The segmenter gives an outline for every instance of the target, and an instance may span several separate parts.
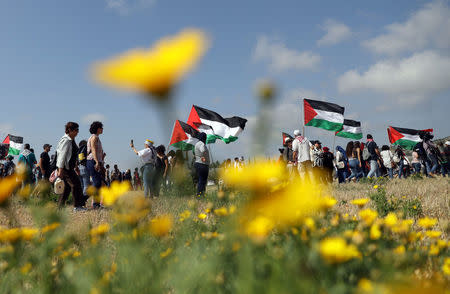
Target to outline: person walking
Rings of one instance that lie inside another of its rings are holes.
[[[86,166],[87,160],[87,140],[83,140],[79,142],[78,163],[80,178],[82,184],[83,194],[86,199],[90,196],[87,195],[87,190],[90,184],[90,176]]]
[[[408,171],[405,170],[405,168],[410,168],[405,165],[405,161],[407,161],[405,154],[401,146],[397,146],[395,152],[394,156],[394,160],[395,162],[397,158],[397,162],[399,170],[398,171],[398,178],[400,179],[402,176],[406,179],[408,175]]]
[[[196,172],[198,180],[197,185],[197,196],[203,196],[205,192],[206,188],[207,180],[209,172],[209,168],[210,160],[209,151],[206,145],[206,141],[207,135],[203,132],[198,135],[199,142],[196,143],[194,149],[195,161],[194,165]]]
[[[34,154],[31,150],[30,145],[28,143],[24,145],[24,149],[19,156],[18,160],[18,164],[19,163],[24,165],[26,170],[25,174],[26,176],[24,181],[23,182],[24,185],[28,184],[32,184],[33,182],[34,174],[33,176],[34,166],[37,162]]]
[[[314,181],[314,177],[312,169],[310,150],[312,146],[311,142],[305,137],[301,136],[300,130],[295,130],[294,133],[295,138],[292,143],[293,155],[294,159],[296,162],[300,177],[305,180],[305,175],[308,174],[310,181]]]
[[[326,183],[331,184],[333,181],[334,157],[333,153],[330,152],[328,147],[323,147],[323,161],[324,175],[324,179]]]
[[[58,175],[65,183],[63,194],[59,196],[58,204],[60,208],[64,206],[69,196],[70,192],[72,192],[74,211],[82,211],[86,210],[85,206],[85,200],[82,193],[81,182],[75,170],[78,156],[78,147],[75,141],[75,137],[78,135],[79,129],[79,125],[74,122],[68,122],[65,127],[65,135],[60,140],[57,147],[57,160],[56,165],[58,169]]]
[[[162,144],[156,147],[156,149],[157,155],[155,167],[155,175],[154,179],[155,183],[155,197],[159,197],[161,186],[162,183],[165,188],[165,182],[169,166],[167,157],[165,154],[165,148]]]
[[[385,145],[382,146],[382,150],[380,153],[381,159],[382,157],[382,162],[387,171],[388,175],[390,179],[393,179],[393,172],[395,165],[395,163],[393,159],[393,155],[391,151],[390,150],[389,146]]]
[[[48,144],[44,144],[43,147],[43,151],[40,156],[40,160],[38,164],[40,168],[42,175],[43,179],[47,181],[49,181],[50,175],[51,175],[50,166],[50,158],[49,153],[51,149],[52,145]]]
[[[420,174],[421,170],[422,167],[421,162],[419,155],[417,151],[413,151],[412,154],[412,159],[411,163],[414,170],[414,174]]]
[[[379,177],[379,161],[380,153],[377,145],[373,139],[373,137],[371,134],[367,134],[367,142],[365,147],[369,153],[370,155],[368,160],[370,165],[370,170],[368,174],[367,175],[368,178],[371,178],[373,176]]]
[[[425,132],[422,137],[423,139],[423,147],[425,151],[428,161],[426,162],[428,175],[432,177],[434,177],[439,166],[438,159],[439,152],[435,144],[431,141],[434,137],[433,135],[427,132]]]
[[[336,153],[335,160],[337,172],[338,182],[339,184],[345,182],[347,176],[346,169],[347,171],[348,159],[346,153],[346,152],[342,147],[338,145],[336,148]]]
[[[134,186],[134,190],[136,190],[136,191],[140,189],[142,189],[142,185],[139,173],[137,166],[134,171],[133,180]]]
[[[92,180],[92,185],[97,189],[101,188],[105,171],[104,166],[104,158],[105,154],[103,150],[102,144],[99,137],[103,132],[103,124],[98,121],[94,121],[91,125],[89,130],[91,134],[87,142],[87,157],[86,166],[89,175]],[[94,209],[101,208],[101,201],[98,197],[94,197],[92,205]]]
[[[143,181],[145,197],[152,197],[154,194],[153,186],[151,185],[154,183],[156,156],[156,151],[153,146],[154,142],[147,139],[144,144],[145,148],[139,151],[136,150],[132,141],[130,145],[133,151],[139,156],[143,163],[143,165],[141,168],[141,172]],[[116,169],[116,164],[115,167]]]

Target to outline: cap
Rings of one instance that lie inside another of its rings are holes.
[[[48,144],[44,144],[43,146],[43,150],[44,149],[48,147],[52,147],[52,145]]]
[[[301,135],[300,130],[294,130],[294,135],[297,136]]]
[[[152,140],[148,139],[147,139],[144,144],[149,145],[153,145],[154,143]]]

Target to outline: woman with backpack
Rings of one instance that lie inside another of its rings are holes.
[[[339,183],[344,183],[346,179],[347,173],[347,169],[348,159],[345,151],[341,146],[337,146],[336,148],[335,165],[337,170],[338,182]]]

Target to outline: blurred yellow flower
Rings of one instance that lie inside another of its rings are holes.
[[[26,263],[25,265],[20,268],[20,272],[24,275],[25,275],[30,271],[32,267],[31,263]]]
[[[169,248],[163,252],[160,253],[160,256],[162,259],[165,258],[171,254],[173,250],[172,248]]]
[[[107,223],[102,223],[96,227],[92,228],[89,233],[91,237],[95,237],[105,235],[110,229],[110,225]]]
[[[406,250],[404,245],[401,245],[397,247],[393,250],[394,253],[398,255],[402,255],[404,254]]]
[[[203,213],[199,213],[201,214],[198,214],[197,218],[198,216],[198,218],[203,220],[204,219],[208,216],[207,215]]]
[[[374,185],[373,187],[374,189],[378,189],[379,186],[378,185]]]
[[[56,222],[45,226],[41,229],[41,232],[44,233],[55,230],[57,228],[61,225],[60,223]]]
[[[182,222],[186,219],[187,219],[191,216],[191,212],[188,210],[183,211],[181,214],[180,212],[180,216],[179,220]]]
[[[0,230],[0,242],[8,242],[13,243],[20,239],[21,235],[21,232],[19,228],[14,228],[10,229]]]
[[[358,199],[355,199],[350,202],[355,205],[356,205],[360,208],[361,208],[365,205],[370,201],[368,198],[362,198]]]
[[[443,273],[448,276],[450,276],[450,257],[446,257],[448,258],[445,258],[442,268]]]
[[[146,94],[151,94],[160,99],[166,97],[171,90],[184,76],[188,72],[193,69],[197,62],[204,54],[208,46],[208,41],[206,35],[202,31],[195,29],[186,29],[174,37],[167,37],[162,39],[151,48],[147,50],[143,49],[137,49],[131,50],[117,57],[98,63],[93,66],[93,77],[99,83],[121,89],[136,91]]]
[[[248,190],[252,192],[257,192],[261,194],[268,194],[273,188],[288,178],[284,166],[266,161],[258,161],[255,163],[249,164],[241,169],[222,169],[221,174],[221,178],[229,185]]]
[[[214,213],[219,216],[224,216],[228,215],[228,209],[225,207],[221,207],[216,209],[215,208]]]
[[[261,216],[259,216],[247,223],[245,230],[246,234],[254,241],[257,243],[260,243],[264,241],[270,232],[274,227],[274,225],[272,221],[268,218]]]
[[[322,257],[325,261],[331,264],[343,263],[350,260],[354,258],[360,258],[361,254],[355,245],[346,243],[345,239],[338,237],[332,237],[324,239],[320,242],[319,246],[319,250]]]
[[[397,215],[395,213],[391,212],[384,218],[384,223],[386,227],[391,228],[395,226],[397,224],[398,220]]]
[[[370,229],[370,238],[373,240],[378,240],[381,236],[381,232],[378,224],[373,224]]]
[[[304,226],[311,231],[314,231],[316,228],[314,219],[310,217],[306,217],[308,218],[305,218],[304,222]]]
[[[10,196],[17,187],[21,185],[20,179],[15,175],[11,175],[0,180],[0,204],[10,197]]]
[[[34,238],[39,232],[39,230],[34,228],[27,228],[23,227],[25,228],[21,228],[21,236],[22,240],[24,240],[28,241]]]
[[[16,194],[17,195],[22,198],[24,199],[28,199],[31,195],[32,189],[30,184],[29,184],[27,185],[26,185],[17,191]]]
[[[440,253],[440,249],[438,245],[436,244],[431,244],[429,248],[429,255],[431,256],[435,256],[439,254]]]
[[[260,82],[259,82],[257,86],[257,94],[262,100],[266,101],[270,101],[275,96],[276,92],[276,88],[274,83],[269,80],[264,80]]]
[[[325,197],[323,198],[322,199],[322,204],[321,204],[323,209],[325,210],[329,210],[330,209],[335,205],[336,205],[337,201],[335,198],[331,197]]]
[[[374,289],[373,285],[371,281],[365,278],[363,278],[358,281],[358,290],[364,293],[372,293]]]
[[[397,224],[391,227],[392,232],[400,234],[408,233],[410,230],[413,223],[413,220],[411,219],[408,219],[397,222]]]
[[[114,204],[119,197],[120,197],[129,191],[131,187],[130,182],[126,181],[121,182],[113,181],[110,187],[105,186],[100,189],[100,194],[102,198],[103,196],[103,203],[108,206],[110,206]]]
[[[162,237],[167,235],[170,231],[172,229],[173,223],[173,219],[172,215],[167,214],[165,215],[158,216],[151,220],[150,226],[150,230],[153,235],[158,237]]]
[[[442,234],[442,232],[440,231],[427,231],[426,230],[425,235],[428,237],[432,239],[436,239],[440,237]]]
[[[370,226],[375,220],[378,216],[378,214],[375,210],[369,209],[366,209],[359,211],[359,215],[362,220],[364,221],[365,225]]]
[[[430,218],[426,217],[418,220],[418,225],[423,228],[425,229],[429,229],[433,227],[437,224],[437,219],[435,218]]]

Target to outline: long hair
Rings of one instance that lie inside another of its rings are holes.
[[[346,151],[346,155],[348,156],[352,156],[353,152],[354,144],[351,140],[349,143],[348,141],[345,151]]]

